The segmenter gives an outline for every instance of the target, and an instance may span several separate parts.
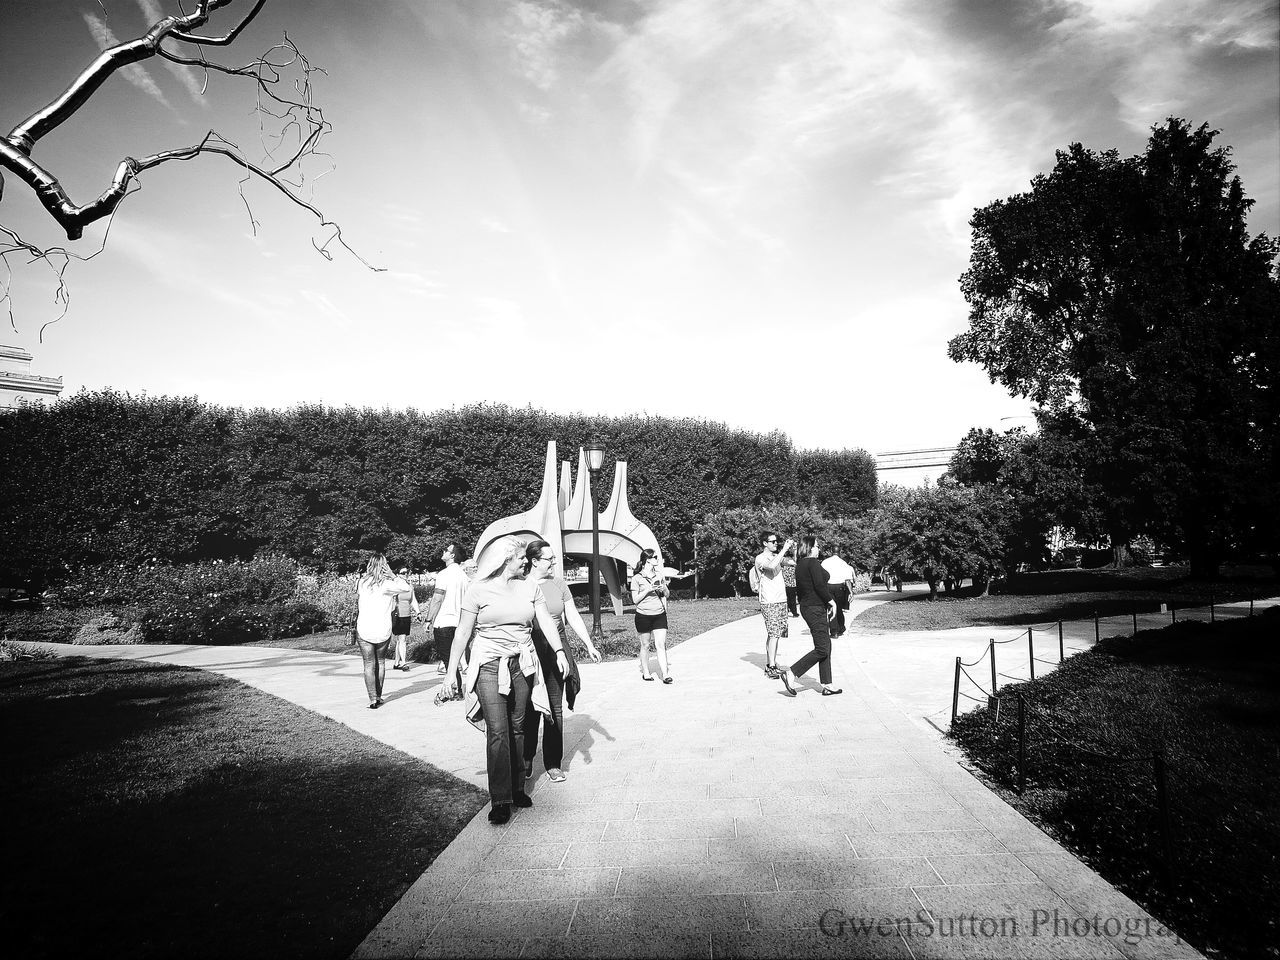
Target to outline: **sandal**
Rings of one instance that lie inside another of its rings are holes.
[[[830,696],[842,694],[843,692],[842,688],[832,688],[824,687],[822,690],[822,696]]]
[[[642,675],[642,680],[650,682],[656,679],[651,675]]]

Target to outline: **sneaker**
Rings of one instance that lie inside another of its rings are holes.
[[[489,822],[498,825],[505,824],[510,820],[511,814],[510,804],[494,804],[488,815]]]
[[[547,771],[549,779],[553,782],[562,782],[566,780],[566,774],[559,768],[552,768]]]
[[[533,805],[533,801],[527,794],[521,793],[516,793],[513,798],[513,805],[517,807],[526,808],[531,808]]]

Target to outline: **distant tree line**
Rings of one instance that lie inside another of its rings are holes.
[[[692,561],[694,526],[719,510],[772,503],[799,504],[831,516],[854,516],[874,503],[877,490],[874,459],[863,450],[799,452],[782,432],[761,434],[700,420],[634,416],[609,418],[483,405],[433,412],[301,406],[286,410],[226,408],[187,398],[138,397],[110,390],[81,393],[49,407],[28,406],[0,417],[0,577],[40,585],[56,581],[68,568],[85,564],[230,560],[280,553],[317,572],[351,570],[365,550],[384,550],[396,561],[424,567],[452,539],[470,546],[490,521],[528,509],[539,495],[547,440],[556,440],[561,459],[576,460],[578,447],[597,436],[606,444],[606,459],[595,496],[601,506],[609,495],[615,460],[627,460],[631,509],[652,528],[672,563]]]

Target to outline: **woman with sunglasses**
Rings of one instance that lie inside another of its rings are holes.
[[[645,547],[635,568],[631,581],[631,590],[635,606],[635,625],[639,640],[640,669],[644,680],[649,681],[654,680],[649,667],[649,637],[653,637],[661,677],[664,684],[672,684],[665,644],[668,630],[667,611],[667,597],[669,592],[656,550]]]
[[[566,582],[555,575],[556,553],[546,540],[531,541],[525,552],[525,578],[537,585],[557,628],[557,637],[549,638],[535,623],[532,638],[541,664],[552,714],[544,720],[538,711],[526,711],[523,751],[525,779],[532,776],[533,763],[538,748],[539,726],[542,725],[543,758],[548,777],[552,782],[562,782],[567,778],[563,770],[563,710],[567,686],[569,706],[572,710],[576,689],[577,666],[573,657],[566,626],[571,626],[583,642],[591,659],[598,664],[602,659],[574,602]],[[557,650],[563,650],[568,664],[568,672],[562,675],[557,664]]]

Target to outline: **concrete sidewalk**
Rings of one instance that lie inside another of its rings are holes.
[[[588,668],[579,712],[566,722],[566,783],[552,784],[541,775],[530,790],[536,804],[503,827],[491,826],[482,811],[359,947],[356,957],[515,956],[753,956],[1166,958],[1199,956],[958,766],[869,680],[850,645],[837,641],[833,673],[844,695],[823,698],[811,676],[794,700],[763,674],[763,628],[751,617],[684,643],[673,651],[674,684],[643,683],[633,662]],[[781,659],[798,657],[807,638],[792,637]],[[476,737],[469,746],[482,761],[482,745]]]
[[[954,655],[975,659],[986,643],[958,630],[926,638],[845,636],[834,643],[833,670],[843,695],[823,698],[812,675],[793,700],[763,674],[763,626],[754,616],[685,642],[671,653],[675,684],[643,683],[634,661],[584,665],[579,711],[566,718],[566,783],[550,784],[540,766],[529,788],[536,804],[503,827],[490,826],[483,810],[393,907],[357,950],[356,957],[511,956],[744,956],[1170,958],[1199,956],[964,771],[911,713],[916,696],[931,710],[949,702]],[[431,705],[439,680],[432,666],[388,673],[386,706],[367,710],[357,657],[245,647],[53,647],[62,654],[152,660],[213,670],[314,710],[482,787],[485,783],[483,738],[463,721],[460,704]],[[794,660],[808,647],[806,635],[785,640],[780,660]],[[924,669],[940,656],[944,683]],[[898,595],[862,597],[860,607]]]

